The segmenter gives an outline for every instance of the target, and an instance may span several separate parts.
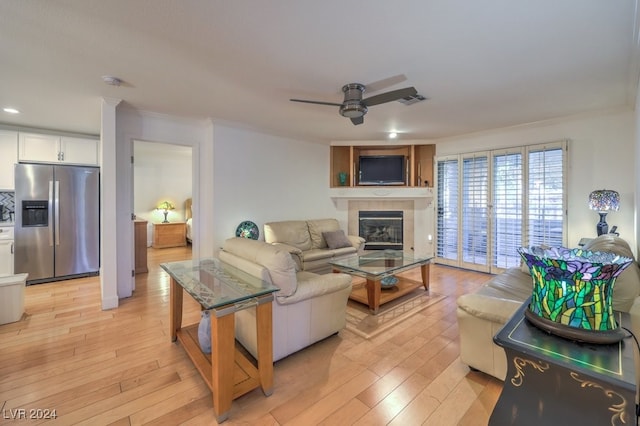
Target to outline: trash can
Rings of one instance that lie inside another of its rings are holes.
[[[18,321],[21,319],[24,312],[25,287],[28,274],[23,272],[22,274],[4,276],[0,276],[0,325]]]

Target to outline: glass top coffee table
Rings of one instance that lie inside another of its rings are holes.
[[[377,314],[380,305],[396,299],[408,293],[421,286],[428,292],[429,284],[430,264],[433,257],[415,257],[411,254],[395,250],[382,250],[331,262],[334,272],[341,272],[360,277],[365,278],[367,284],[361,288],[354,288],[349,298],[367,305],[372,313]],[[394,275],[417,267],[421,268],[421,282],[404,277]]]

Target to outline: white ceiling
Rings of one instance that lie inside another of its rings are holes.
[[[12,106],[22,111],[19,116],[0,112],[1,123],[97,134],[100,129],[100,97],[117,98],[138,109],[184,117],[209,118],[274,134],[315,141],[383,139],[388,131],[397,130],[404,139],[431,139],[606,109],[634,106],[639,71],[637,0],[397,0],[393,1],[337,0],[233,0],[1,0],[0,9],[0,107]],[[292,103],[290,97],[341,103],[341,86],[347,82],[376,83],[383,88],[366,96],[412,85],[429,100],[409,106],[396,102],[371,107],[363,125],[356,126],[338,114],[337,107]],[[102,83],[102,75],[114,75],[126,82],[118,88]]]

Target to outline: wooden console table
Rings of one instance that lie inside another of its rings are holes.
[[[489,425],[556,425],[581,424],[604,425],[635,425],[635,399],[636,391],[634,367],[634,342],[631,337],[618,343],[603,345],[580,343],[551,335],[530,323],[523,315],[529,304],[527,300],[494,338],[495,343],[504,348],[507,356],[508,370],[503,389],[489,421]],[[626,328],[630,328],[630,316],[626,313],[615,312],[617,322]]]
[[[273,386],[273,359],[272,308],[273,292],[280,290],[272,285],[215,259],[198,260],[166,263],[159,265],[171,276],[170,289],[170,332],[172,341],[179,341],[212,392],[214,412],[219,423],[227,420],[232,400],[260,386],[266,396],[271,395]],[[258,352],[257,367],[236,346],[234,312],[255,306],[256,310],[257,348]],[[201,351],[198,339],[198,323],[182,328],[183,289],[201,305],[202,310],[210,310],[212,354],[206,354]]]

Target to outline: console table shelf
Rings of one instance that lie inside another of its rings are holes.
[[[184,327],[176,332],[177,339],[181,344],[208,387],[213,393],[214,387],[212,380],[212,363],[210,354],[204,354],[200,349],[198,341],[198,324],[194,324],[190,326]],[[247,393],[256,388],[260,387],[260,375],[258,369],[250,362],[236,342],[234,361],[233,386],[233,392],[232,399],[235,399]]]

